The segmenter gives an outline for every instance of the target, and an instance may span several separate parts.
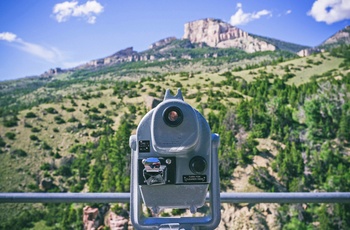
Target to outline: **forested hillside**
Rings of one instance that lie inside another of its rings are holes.
[[[134,133],[139,121],[151,108],[150,104],[155,98],[162,99],[166,88],[174,90],[181,87],[185,100],[205,116],[213,132],[220,134],[219,165],[221,181],[221,191],[310,192],[349,192],[350,188],[350,46],[341,46],[328,53],[322,53],[304,58],[283,55],[238,62],[229,57],[200,60],[169,61],[150,63],[130,63],[104,69],[66,73],[49,81],[33,83],[28,91],[19,89],[11,94],[4,89],[16,86],[7,83],[2,89],[0,100],[4,106],[0,109],[1,116],[0,141],[0,192],[128,192],[130,188],[130,159],[129,136]],[[260,205],[234,204],[223,206],[223,217],[219,229],[240,229],[244,227],[255,229],[350,229],[350,204],[295,204],[271,205],[264,209]],[[82,229],[82,206],[74,204],[51,204],[19,205],[9,204],[0,206],[0,229]],[[129,207],[113,204],[89,204],[100,209],[111,209],[121,215]],[[175,210],[161,215],[175,215],[184,211]],[[242,210],[248,210],[249,218],[240,216]]]

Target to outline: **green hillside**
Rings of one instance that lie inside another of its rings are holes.
[[[184,99],[206,117],[213,132],[220,133],[219,166],[222,191],[260,191],[275,192],[350,191],[349,161],[350,119],[349,89],[350,85],[350,47],[342,47],[329,52],[298,59],[293,55],[281,52],[265,52],[253,54],[245,54],[232,50],[220,51],[226,54],[218,57],[182,59],[148,62],[133,62],[93,69],[84,69],[40,79],[24,79],[0,83],[0,124],[0,192],[128,192],[130,180],[130,150],[128,146],[129,136],[134,133],[141,118],[150,110],[153,99],[162,99],[167,88],[174,92],[178,88],[182,89]],[[350,206],[346,204],[332,204],[258,205],[237,204],[223,206],[221,228],[231,229],[235,226],[246,226],[256,229],[350,229]],[[53,229],[81,229],[81,205],[10,204],[0,206],[0,229],[42,228]],[[192,52],[201,55],[210,51],[192,47]],[[112,209],[119,210],[117,205],[111,204]],[[161,215],[173,215],[179,212],[174,212]],[[103,204],[92,204],[102,208]]]
[[[266,42],[275,46],[280,50],[283,50],[296,53],[303,49],[305,49],[310,48],[310,47],[303,45],[296,44],[283,41],[276,39],[271,38],[257,35],[251,34],[251,36],[260,40],[266,41]]]

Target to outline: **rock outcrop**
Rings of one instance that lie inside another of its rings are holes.
[[[323,42],[321,46],[326,45],[330,45],[339,43],[350,44],[350,26],[346,26],[344,29],[339,31],[335,34],[329,38],[324,42]]]
[[[101,226],[101,217],[98,208],[94,208],[87,206],[83,208],[83,220],[84,230],[93,230],[100,229],[99,226]]]
[[[93,60],[86,64],[89,66],[97,67],[97,66],[114,64],[119,63],[128,62],[136,60],[139,60],[139,56],[137,52],[133,50],[133,47],[129,47],[127,48],[119,51],[112,55],[105,58],[94,60]]]
[[[128,224],[129,220],[122,216],[120,216],[118,215],[111,211],[111,212],[108,213],[107,216],[105,223],[106,226],[110,228],[108,229],[115,230],[121,230],[128,229]]]
[[[308,48],[310,49],[306,49],[300,50],[297,54],[298,56],[303,57],[309,56],[315,53],[319,53],[325,51],[317,48]]]
[[[89,67],[93,67],[106,66],[121,63],[137,61],[149,61],[155,60],[155,56],[145,54],[145,55],[141,54],[136,51],[133,50],[133,47],[130,47],[119,51],[112,55],[104,58],[93,60],[86,64],[78,67],[78,69]]]
[[[50,77],[57,75],[61,73],[63,73],[66,71],[62,69],[57,67],[58,68],[52,68],[42,74],[41,73],[41,77],[47,78]]]
[[[162,39],[150,45],[149,49],[153,49],[166,45],[175,40],[176,40],[176,37],[167,37],[169,38]]]
[[[223,204],[222,217],[220,224],[218,229],[246,230],[255,229],[280,229],[279,222],[276,216],[278,216],[277,210],[279,206],[278,204],[257,204],[252,208],[248,206],[242,205],[241,206],[229,204]]]
[[[254,38],[244,31],[220,20],[216,19],[206,18],[208,19],[199,20],[191,22],[185,24],[185,29],[183,39],[189,39],[193,43],[206,43],[209,47],[227,48],[232,47],[241,49],[247,52],[266,51],[272,51],[276,50],[276,47],[264,41]]]
[[[99,225],[100,224],[96,224],[95,221],[99,213],[97,208],[92,208],[88,206],[85,206],[83,210],[83,218],[84,230],[89,230],[96,229]]]

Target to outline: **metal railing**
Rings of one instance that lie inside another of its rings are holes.
[[[221,203],[350,203],[350,192],[318,192],[290,193],[265,193],[221,193],[220,195]],[[0,193],[0,203],[130,203],[130,193]]]

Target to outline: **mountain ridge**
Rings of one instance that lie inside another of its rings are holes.
[[[184,35],[179,39],[173,36],[167,37],[159,40],[151,44],[148,49],[140,52],[134,50],[132,46],[120,50],[106,57],[94,59],[84,64],[68,69],[56,68],[52,68],[37,77],[49,78],[56,75],[67,72],[73,72],[77,70],[104,67],[128,62],[149,61],[149,62],[158,61],[171,60],[179,58],[188,59],[198,58],[198,56],[192,56],[188,54],[184,55],[176,55],[178,46],[173,43],[182,43],[184,49],[207,48],[209,47],[217,49],[233,48],[250,53],[265,51],[275,51],[280,50],[289,52],[303,56],[307,56],[321,51],[327,49],[335,47],[341,44],[350,44],[350,26],[347,26],[330,37],[320,44],[314,47],[288,42],[272,38],[249,33],[241,29],[219,19],[210,18],[206,18],[189,22],[184,25]],[[218,57],[220,52],[212,54],[203,53],[201,58]],[[32,78],[37,76],[29,76]]]
[[[288,42],[272,38],[249,33],[237,27],[231,25],[219,19],[208,18],[187,22],[184,26],[184,34],[180,40],[173,36],[161,39],[151,44],[147,50],[139,52],[134,51],[132,47],[120,50],[114,54],[104,58],[96,59],[76,68],[78,69],[88,67],[96,67],[104,65],[112,65],[126,62],[139,61],[172,60],[179,57],[163,55],[165,52],[178,47],[165,47],[175,41],[180,41],[189,40],[185,48],[189,49],[205,47],[209,47],[221,49],[230,48],[238,49],[250,53],[265,51],[274,51],[279,50],[291,52],[303,56],[307,56],[313,53],[322,51],[325,47],[325,43],[332,43],[332,47],[337,45],[342,38],[341,43],[350,44],[350,26],[346,27],[329,38],[323,43],[314,47]],[[179,58],[191,59],[195,58],[190,55],[184,55]],[[210,57],[210,55],[204,53],[203,58]],[[340,32],[344,32],[342,36],[338,35]],[[344,37],[349,39],[344,41]],[[163,46],[163,50],[158,48]]]

